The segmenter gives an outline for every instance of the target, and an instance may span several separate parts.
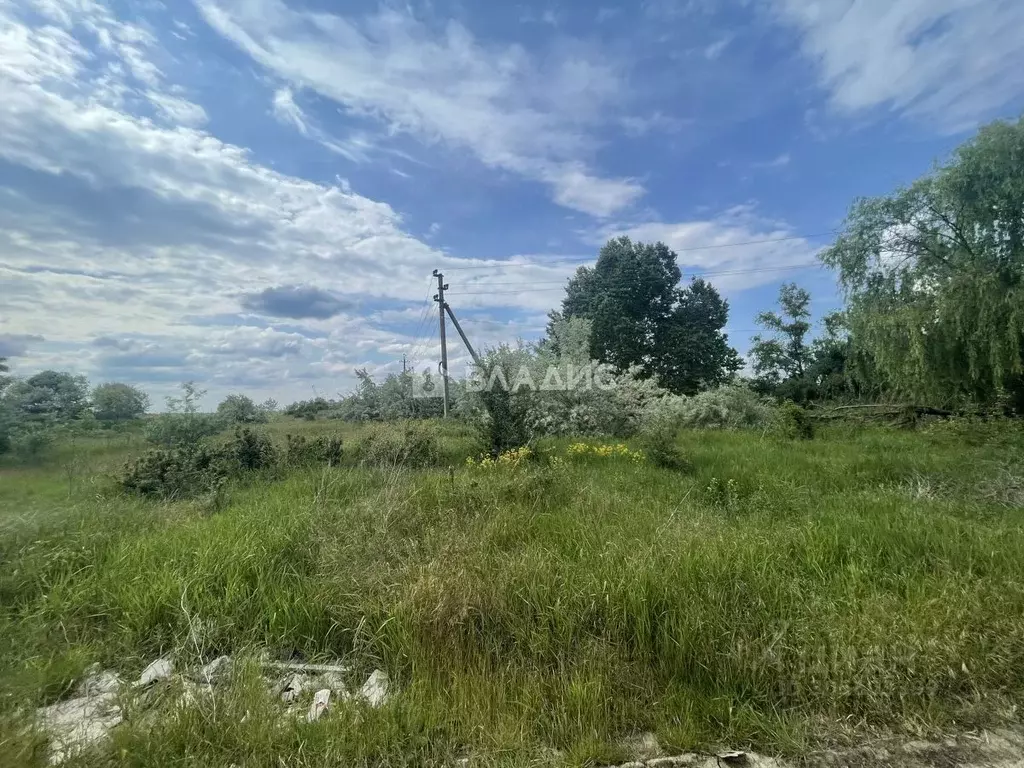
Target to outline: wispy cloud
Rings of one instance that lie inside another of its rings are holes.
[[[581,45],[565,46],[543,57],[532,57],[522,46],[488,46],[478,42],[464,26],[450,21],[439,34],[403,11],[387,10],[365,18],[296,11],[277,0],[195,0],[207,23],[278,77],[297,87],[309,88],[359,116],[379,119],[390,132],[409,134],[425,142],[441,142],[473,152],[482,163],[549,184],[557,203],[601,217],[628,206],[644,192],[640,184],[630,179],[605,178],[586,164],[599,145],[590,128],[603,122],[623,94],[621,76],[604,55],[591,54]],[[591,179],[601,190],[594,195],[578,192],[578,178]]]
[[[944,132],[957,132],[971,127],[1024,97],[1024,49],[1019,38],[1024,25],[1024,5],[1018,0],[839,0],[825,3],[814,0],[773,0],[778,18],[800,31],[802,52],[819,66],[821,84],[828,90],[833,108],[845,114],[883,107],[927,122]]]

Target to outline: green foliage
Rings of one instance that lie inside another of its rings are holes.
[[[224,424],[232,425],[237,424],[255,424],[266,423],[268,419],[266,411],[255,403],[251,398],[242,394],[229,394],[217,407],[217,415]]]
[[[304,401],[298,401],[288,406],[284,409],[284,413],[292,417],[312,421],[316,419],[318,415],[322,414],[330,410],[335,405],[331,401],[319,396],[313,399]]]
[[[676,262],[676,254],[663,243],[650,244],[634,243],[626,236],[610,241],[602,248],[595,267],[581,267],[568,284],[560,313],[552,313],[552,323],[560,319],[587,318],[592,324],[588,357],[624,372],[638,365],[646,376],[656,376],[664,387],[678,393],[693,393],[728,380],[741,366],[741,361],[729,345],[723,332],[728,316],[728,305],[711,285],[697,278],[684,288],[679,287],[681,274]]]
[[[780,313],[768,311],[759,314],[757,322],[773,334],[773,338],[764,338],[760,334],[753,337],[750,354],[756,378],[756,386],[762,392],[774,394],[783,383],[803,381],[813,361],[813,354],[806,337],[811,327],[809,307],[811,294],[791,282],[781,286],[778,300],[780,307]]]
[[[191,447],[150,451],[126,464],[118,481],[119,486],[124,492],[167,501],[193,498],[218,490],[230,474],[224,451],[205,445]]]
[[[110,382],[98,385],[93,391],[91,400],[93,412],[98,420],[111,422],[132,420],[141,417],[150,406],[150,397],[140,389],[127,384]]]
[[[233,437],[224,448],[224,455],[229,467],[234,471],[256,471],[268,469],[274,467],[278,460],[278,452],[269,436],[263,432],[246,427],[238,427],[235,432]]]
[[[285,462],[290,466],[308,466],[322,464],[329,466],[337,466],[341,462],[343,454],[343,442],[341,437],[321,435],[314,438],[308,438],[303,435],[286,434]]]
[[[639,446],[648,461],[660,468],[677,471],[692,471],[692,465],[683,453],[678,443],[678,430],[669,423],[662,421],[650,423],[639,435]]]
[[[88,407],[88,380],[83,376],[78,376],[65,372],[47,370],[34,375],[26,379],[19,379],[8,385],[4,393],[4,399],[15,415],[16,420],[40,422],[63,422],[80,418]]]
[[[951,160],[917,182],[886,197],[858,200],[852,207],[840,238],[822,255],[825,263],[838,269],[844,291],[854,346],[871,358],[878,379],[897,396],[937,405],[970,402],[985,404],[1014,401],[1024,382],[1024,216],[1024,118],[1013,123],[997,122],[986,127],[956,151]]]
[[[761,396],[748,387],[738,384],[720,387],[691,397],[670,395],[653,400],[646,407],[643,418],[643,431],[648,432],[670,429],[733,429],[766,427],[773,423],[775,416],[775,408]]]
[[[806,409],[791,401],[786,401],[780,405],[777,411],[777,425],[779,433],[783,436],[790,439],[812,439],[814,435],[814,425]]]
[[[204,414],[199,411],[199,402],[206,392],[196,388],[193,382],[186,382],[181,385],[182,393],[181,397],[170,397],[166,399],[167,412],[154,418],[147,423],[146,438],[151,442],[166,448],[182,448],[186,450],[193,446],[197,446],[203,438],[219,433],[224,425],[220,418],[211,414]]]
[[[394,421],[440,417],[443,413],[443,400],[439,397],[414,397],[416,388],[440,395],[441,381],[427,370],[420,374],[410,371],[389,374],[379,385],[365,369],[355,371],[359,381],[357,389],[332,406],[329,416],[355,422],[372,421]],[[460,397],[460,388],[453,380],[450,384],[450,399],[454,405]]]
[[[58,431],[53,425],[31,424],[31,423],[19,429],[12,430],[9,434],[7,440],[7,451],[15,460],[26,463],[33,463],[37,462],[46,456],[52,448],[58,435]]]
[[[411,422],[390,424],[373,424],[355,446],[355,457],[359,462],[369,466],[382,468],[409,467],[422,467],[434,465],[440,460],[441,452],[434,434],[433,425]]]

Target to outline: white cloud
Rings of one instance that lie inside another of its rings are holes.
[[[801,31],[803,53],[818,64],[822,85],[829,90],[834,108],[847,114],[882,107],[928,122],[943,132],[956,132],[974,127],[978,122],[1008,108],[1019,108],[1024,92],[1024,48],[1021,44],[1021,31],[1024,27],[1024,4],[1018,0],[858,0],[774,0],[779,18]]]
[[[768,170],[782,168],[786,167],[791,163],[792,159],[790,153],[783,153],[770,160],[761,162],[757,162],[753,164],[753,168]]]
[[[709,60],[715,60],[720,56],[732,41],[732,36],[726,36],[707,46],[704,51],[704,56]]]
[[[820,247],[794,233],[788,225],[760,217],[752,206],[737,206],[711,218],[672,223],[666,222],[649,222],[606,227],[594,235],[594,243],[604,243],[608,238],[626,235],[635,241],[652,242],[662,241],[675,251],[684,275],[714,272],[707,279],[722,290],[736,291],[785,279],[799,268],[815,268],[815,260]]]
[[[207,113],[201,106],[185,99],[167,94],[149,90],[146,94],[148,99],[159,111],[163,116],[173,124],[192,126],[200,126],[208,121]]]
[[[295,102],[292,88],[284,87],[275,91],[272,104],[274,116],[281,122],[293,126],[303,135],[308,135],[308,129],[304,113]]]
[[[550,184],[559,203],[600,217],[626,206],[644,191],[634,181],[602,178],[583,164],[598,146],[591,133],[623,95],[619,73],[603,59],[576,45],[562,44],[559,51],[535,61],[521,46],[487,47],[476,41],[467,29],[453,21],[437,32],[404,13],[389,9],[360,21],[330,14],[296,12],[278,0],[194,0],[208,24],[277,76],[297,87],[312,89],[357,115],[381,120],[392,133],[407,133],[427,142],[441,142],[473,152],[484,164]],[[581,175],[595,180],[603,190],[594,196],[576,192],[573,180]]]

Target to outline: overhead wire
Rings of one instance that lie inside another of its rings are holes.
[[[755,245],[767,244],[810,239],[836,234],[839,230],[830,230],[826,232],[803,235],[795,235],[777,238],[770,238],[740,242],[710,244],[676,249],[677,254]],[[572,259],[568,258],[534,262],[505,262],[499,261],[483,266],[447,266],[442,271],[492,270],[527,267],[542,267],[556,265],[570,265],[577,264],[582,265],[589,261],[594,261],[593,257]]]
[[[755,268],[738,270],[728,270],[684,273],[684,277],[707,277],[748,274],[800,269],[818,268],[824,266],[816,262],[774,267]],[[566,281],[560,281],[558,287],[544,288],[538,288],[534,286],[549,284],[536,282],[512,283],[506,283],[505,286],[514,285],[522,285],[524,290],[498,291],[464,291],[453,289],[449,292],[454,296],[485,295],[511,295],[529,292],[559,291],[565,289]],[[628,286],[627,281],[620,281],[619,285]],[[481,287],[472,284],[471,288]],[[488,285],[502,285],[497,283]]]

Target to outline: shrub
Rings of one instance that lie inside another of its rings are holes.
[[[157,417],[148,423],[145,436],[149,441],[168,448],[183,448],[187,449],[197,446],[204,437],[212,436],[222,429],[223,423],[218,417],[199,412],[199,402],[205,394],[205,390],[198,390],[193,382],[186,382],[181,385],[182,397],[167,397],[166,402],[168,412]]]
[[[728,385],[690,397],[669,395],[650,401],[646,407],[641,429],[650,429],[650,424],[664,423],[677,428],[708,429],[732,429],[768,426],[773,423],[775,409],[769,402],[747,387],[740,385]]]
[[[331,436],[320,436],[311,440],[302,435],[294,436],[289,433],[286,437],[286,447],[285,460],[289,466],[307,466],[319,464],[326,464],[331,467],[340,464],[342,457],[342,438]]]
[[[642,450],[648,461],[660,468],[678,471],[689,471],[693,466],[684,456],[676,441],[678,431],[669,429],[660,429],[647,431],[641,434],[639,442]]]
[[[787,401],[778,408],[776,417],[777,429],[782,436],[791,439],[812,439],[814,435],[814,428],[810,416],[805,408],[791,401]]]
[[[266,423],[268,419],[266,411],[255,403],[251,398],[240,394],[230,394],[217,406],[217,415],[225,424],[247,424]]]
[[[374,425],[356,445],[356,454],[362,463],[373,466],[386,467],[401,465],[415,467],[429,466],[438,463],[440,452],[437,440],[427,425],[411,423],[397,424]]]
[[[123,491],[148,497],[169,500],[192,498],[218,489],[228,477],[228,465],[224,452],[205,446],[199,446],[195,448],[151,451],[125,465],[122,475],[117,483]]]
[[[216,434],[221,431],[223,424],[219,418],[211,414],[191,413],[166,413],[151,419],[146,425],[145,436],[148,441],[166,448],[183,448],[197,445],[202,439]]]
[[[25,462],[37,461],[49,451],[55,442],[56,434],[54,428],[43,426],[29,426],[14,430],[7,436],[7,450],[17,460]]]
[[[270,438],[262,432],[248,428],[237,428],[233,437],[224,448],[224,455],[232,471],[256,471],[270,468],[276,465],[278,457],[278,452]]]

